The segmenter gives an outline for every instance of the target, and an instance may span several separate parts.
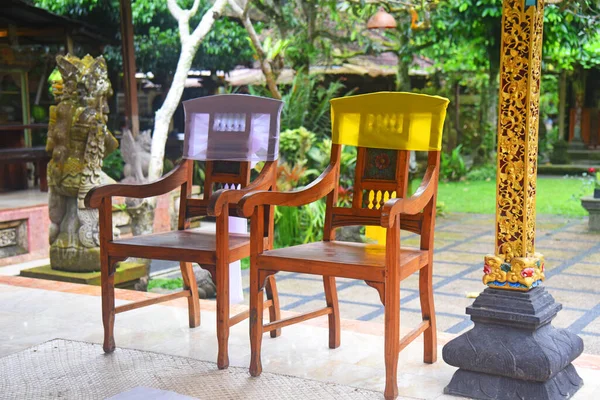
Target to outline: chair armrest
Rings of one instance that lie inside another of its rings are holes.
[[[238,215],[245,217],[250,217],[257,206],[266,205],[291,206],[301,206],[315,201],[325,196],[336,188],[337,176],[337,167],[331,163],[324,172],[314,181],[302,189],[286,192],[255,191],[244,196],[238,203]]]
[[[222,189],[217,191],[210,197],[207,209],[207,215],[217,217],[221,215],[223,208],[226,204],[237,204],[243,196],[253,191],[260,190],[269,190],[273,184],[276,177],[277,169],[277,162],[266,162],[260,174],[256,179],[243,189]]]
[[[429,166],[426,171],[425,176],[421,184],[415,193],[409,198],[394,198],[387,201],[382,208],[381,217],[381,226],[385,228],[389,228],[393,227],[395,219],[398,214],[416,214],[422,211],[427,205],[435,193],[435,189],[438,171],[436,166]]]
[[[104,198],[116,196],[135,198],[146,198],[161,195],[169,192],[180,186],[188,180],[188,162],[184,161],[173,170],[161,178],[153,182],[145,184],[111,184],[99,186],[91,189],[86,196],[84,201],[86,208],[98,208]]]

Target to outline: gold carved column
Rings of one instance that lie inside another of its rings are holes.
[[[498,132],[496,229],[495,254],[486,256],[485,261],[483,282],[490,287],[526,291],[541,284],[544,279],[544,257],[535,251],[535,224],[536,214],[535,205],[538,145],[539,105],[544,4],[544,0],[503,0],[502,35],[500,77]]]

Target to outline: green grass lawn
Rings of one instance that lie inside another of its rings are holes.
[[[496,200],[496,181],[465,181],[463,182],[440,182],[439,189],[438,202],[444,202],[444,212],[486,213],[494,215]],[[582,194],[583,185],[581,180],[576,178],[555,178],[538,177],[536,203],[537,214],[550,214],[568,216],[583,216],[588,215],[579,202],[572,196]],[[583,195],[591,195],[591,187],[588,192]]]

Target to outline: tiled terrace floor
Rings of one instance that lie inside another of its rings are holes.
[[[537,217],[536,250],[544,255],[546,260],[546,278],[545,285],[558,302],[562,303],[563,309],[554,321],[555,326],[569,329],[583,338],[586,353],[600,354],[600,234],[587,232],[587,219],[578,218],[569,220],[563,217],[542,215]],[[493,253],[494,239],[494,215],[454,214],[437,220],[435,236],[434,277],[435,304],[439,331],[455,335],[471,328],[472,324],[464,309],[474,301],[466,295],[480,293],[485,288],[481,281],[484,255]],[[287,311],[304,312],[322,307],[325,303],[321,278],[315,276],[287,273],[278,273],[277,282],[282,308]],[[382,323],[384,311],[376,291],[361,281],[340,279],[337,283],[342,318]],[[416,273],[401,284],[401,325],[405,332],[417,325],[421,318],[418,294],[418,277]],[[408,246],[418,246],[418,236],[407,232],[402,238],[401,243]],[[243,281],[247,294],[248,280],[248,271],[243,271]]]
[[[341,347],[332,351],[328,347],[327,318],[322,317],[282,329],[282,336],[272,340],[266,334],[263,343],[263,371],[365,388],[382,392],[384,387],[383,326],[377,323],[347,320],[342,320]],[[0,357],[7,355],[56,338],[102,343],[100,288],[96,287],[10,276],[0,276]],[[116,319],[115,334],[117,346],[187,357],[215,362],[216,357],[216,344],[214,302],[202,301],[202,325],[194,329],[188,329],[187,303],[184,298],[119,314]],[[399,399],[455,399],[442,393],[455,370],[443,362],[440,355],[437,363],[430,365],[422,363],[422,342],[418,339],[401,352],[398,371]],[[574,363],[585,384],[572,400],[600,399],[600,356],[583,354]],[[230,365],[247,368],[249,361],[249,343],[247,321],[233,326],[230,338]],[[156,296],[152,294],[116,289],[117,304]],[[453,335],[440,333],[438,352],[441,356],[441,348]],[[294,313],[283,312],[283,317],[289,317]],[[236,306],[237,311],[246,307]],[[382,395],[373,399],[384,399]]]
[[[587,233],[587,219],[577,219],[568,221],[563,218],[540,216],[538,222],[536,249],[546,257],[546,287],[563,308],[554,322],[555,326],[567,328],[584,338],[586,352],[600,354],[600,234]],[[465,308],[473,302],[473,298],[467,298],[467,293],[477,293],[485,289],[481,281],[484,255],[493,253],[494,235],[494,216],[463,214],[438,219],[435,235],[434,278],[435,305],[438,318],[438,329],[451,334],[461,333],[472,326],[470,319],[465,313]],[[375,291],[360,280],[338,280],[338,286],[341,314],[343,318],[382,323],[384,310]],[[324,300],[322,280],[315,276],[281,273],[276,276],[283,309],[300,312],[323,306]],[[408,328],[417,324],[421,319],[418,292],[418,274],[414,275],[401,283],[401,324]],[[408,233],[402,237],[402,244],[409,246],[418,246],[418,236]],[[247,271],[245,275],[247,285]]]

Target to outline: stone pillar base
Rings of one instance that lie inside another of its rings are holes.
[[[571,362],[583,352],[583,341],[578,336],[563,329],[556,329],[550,323],[562,307],[543,287],[537,287],[527,292],[520,292],[487,288],[467,310],[475,324],[474,328],[451,341],[443,349],[444,362],[459,368],[444,393],[478,399],[510,400],[515,399],[542,400],[569,399],[583,384]]]
[[[588,225],[590,231],[600,231],[600,198],[588,197],[582,197],[581,202],[582,206],[587,210],[589,214],[589,218]]]
[[[539,382],[527,381],[499,376],[486,374],[459,369],[453,377],[449,385],[445,388],[444,393],[478,399],[510,400],[519,399],[569,399],[583,384],[573,365],[569,365],[546,382]]]

